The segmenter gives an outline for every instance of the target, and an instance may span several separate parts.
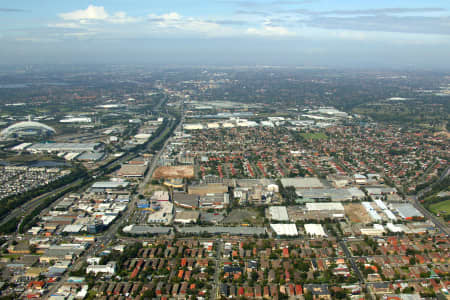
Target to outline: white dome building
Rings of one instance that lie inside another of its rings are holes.
[[[56,133],[55,129],[47,125],[38,122],[30,121],[26,121],[22,122],[16,123],[4,129],[0,133],[0,138],[4,139],[19,136],[42,135],[50,135]]]

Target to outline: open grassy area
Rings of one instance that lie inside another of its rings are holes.
[[[450,215],[450,200],[448,200],[440,202],[430,205],[430,210],[437,215],[438,214],[443,217],[443,216]]]
[[[300,134],[304,139],[309,140],[322,140],[327,139],[327,135],[321,132],[320,132],[318,133],[302,133]]]
[[[143,192],[144,196],[150,197],[154,192],[159,190],[166,191],[169,189],[166,186],[162,185],[156,185],[149,183],[148,185],[147,183],[143,189]]]
[[[244,209],[233,209],[231,213],[224,219],[224,223],[227,224],[245,224],[258,225],[262,225],[264,221],[264,218],[263,218],[258,210],[251,208],[248,208]]]

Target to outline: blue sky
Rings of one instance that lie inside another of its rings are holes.
[[[192,64],[247,64],[368,67],[391,67],[450,68],[450,1],[386,0],[369,1],[353,0],[193,0],[110,0],[104,1],[16,0],[0,2],[0,63],[120,63],[165,64],[169,63]]]

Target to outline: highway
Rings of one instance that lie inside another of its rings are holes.
[[[430,219],[441,232],[449,236],[450,232],[450,231],[446,224],[444,223],[432,213],[427,210],[427,209],[423,207],[419,200],[421,200],[426,193],[430,191],[432,187],[435,183],[439,183],[441,182],[450,175],[450,167],[447,167],[447,168],[436,182],[432,184],[428,187],[421,191],[416,195],[411,197],[411,201],[415,208],[419,210],[426,218]]]
[[[21,216],[27,214],[24,212],[29,212],[33,210],[41,204],[41,201],[48,197],[75,186],[78,184],[80,184],[83,179],[79,179],[67,185],[62,186],[56,189],[36,197],[30,200],[18,207],[12,211],[0,221],[0,225],[2,225],[14,218],[17,218]]]
[[[57,292],[57,291],[68,279],[70,271],[77,270],[82,267],[83,264],[89,256],[93,256],[104,247],[102,245],[107,245],[116,238],[116,234],[121,227],[128,222],[130,216],[134,211],[138,199],[137,195],[134,195],[128,206],[126,211],[105,231],[103,232],[101,236],[97,237],[97,241],[79,257],[59,281],[51,287],[45,299]],[[140,192],[150,180],[154,171],[158,165],[159,159],[164,152],[169,142],[171,137],[169,136],[164,143],[162,147],[153,158],[144,180],[140,183],[139,190]],[[180,122],[175,130],[179,129],[183,122]]]
[[[449,235],[450,233],[449,228],[443,223],[433,214],[423,207],[416,196],[412,198],[412,203],[414,207],[418,210],[427,218],[432,221],[437,228],[443,233],[447,235]]]

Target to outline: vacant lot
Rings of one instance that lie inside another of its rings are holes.
[[[348,204],[344,206],[345,212],[346,216],[347,215],[351,222],[356,223],[370,223],[371,219],[364,207],[360,204],[356,203],[351,203],[353,204]]]
[[[154,180],[155,179],[161,179],[180,178],[193,178],[194,176],[194,170],[193,166],[163,166],[165,167],[160,167],[156,169],[153,175]]]
[[[438,214],[443,217],[447,215],[450,215],[450,200],[445,200],[447,201],[444,201],[430,205],[430,209],[433,213],[437,215]]]
[[[251,209],[233,209],[232,211],[223,221],[224,224],[247,224],[260,225],[263,223],[263,219],[260,215],[258,211]]]

